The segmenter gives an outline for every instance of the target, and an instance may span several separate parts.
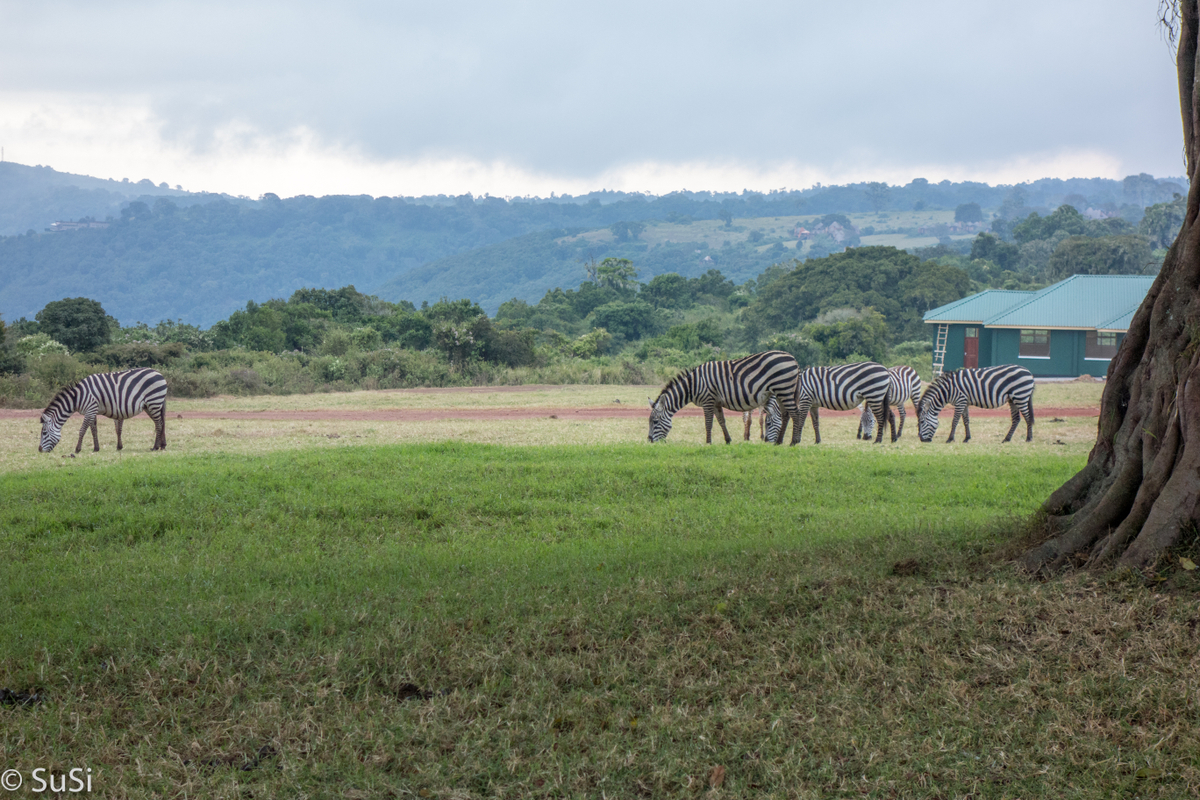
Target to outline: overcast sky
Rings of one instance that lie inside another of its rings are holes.
[[[1047,177],[1121,177],[1133,173],[1184,175],[1173,56],[1157,26],[1157,0],[1007,0],[1003,2],[731,2],[642,0],[591,2],[253,2],[72,2],[0,0],[0,141],[6,160],[106,178],[125,178],[256,197],[263,193],[409,195],[468,192],[503,196],[610,189],[636,191],[776,189],[865,180],[904,184],[915,177],[1011,183]]]

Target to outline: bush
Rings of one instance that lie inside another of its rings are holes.
[[[318,352],[324,355],[335,356],[343,356],[351,349],[353,342],[349,334],[342,330],[334,328],[327,331]]]
[[[490,361],[496,362],[511,367],[530,366],[536,362],[535,338],[537,332],[533,330],[493,330],[487,347],[486,358]]]
[[[234,384],[247,393],[252,394],[261,394],[266,387],[259,373],[252,369],[244,368],[229,370],[229,375]]]
[[[821,365],[826,358],[824,349],[821,344],[806,336],[798,333],[785,333],[775,335],[767,340],[763,346],[763,350],[780,350],[792,354],[802,368]]]
[[[50,353],[30,360],[29,370],[32,377],[52,393],[78,381],[93,372],[89,367],[68,354],[60,353]]]
[[[883,316],[870,307],[860,312],[849,309],[838,309],[822,315],[803,329],[803,333],[822,345],[827,358],[836,361],[848,359],[853,354],[866,353],[867,360],[882,361],[887,355],[888,326]]]
[[[368,326],[356,329],[350,334],[351,342],[355,348],[362,351],[371,351],[379,349],[382,345],[382,337],[380,333],[372,327]]]
[[[111,344],[103,347],[96,353],[96,360],[116,370],[123,370],[141,367],[154,367],[165,365],[188,355],[184,345],[177,342],[159,345],[146,342],[135,342],[124,344]]]
[[[37,358],[54,353],[65,355],[69,354],[68,348],[45,333],[40,333],[18,339],[15,348],[17,353],[28,358]]]
[[[570,353],[573,357],[587,359],[602,355],[606,352],[613,338],[604,327],[599,327],[590,332],[579,337],[569,345]]]

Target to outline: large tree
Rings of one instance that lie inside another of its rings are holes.
[[[99,302],[88,298],[76,297],[51,302],[35,315],[40,332],[65,345],[73,352],[85,352],[92,351],[111,341],[111,329],[115,321],[107,315]]]
[[[1177,65],[1185,151],[1190,187],[1182,229],[1167,253],[1161,272],[1132,320],[1122,345],[1111,362],[1103,391],[1097,439],[1084,468],[1047,499],[1042,507],[1053,537],[1023,556],[1023,565],[1030,570],[1056,569],[1069,566],[1124,566],[1143,568],[1154,566],[1187,530],[1194,530],[1200,516],[1200,222],[1200,85],[1195,82],[1200,41],[1199,0],[1163,0],[1163,22],[1178,44]]]

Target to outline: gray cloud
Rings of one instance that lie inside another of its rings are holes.
[[[793,2],[416,3],[46,3],[6,6],[6,23],[0,30],[0,70],[10,91],[146,98],[172,140],[203,151],[217,130],[234,120],[271,135],[306,126],[327,142],[352,147],[374,158],[465,157],[569,176],[594,174],[626,162],[732,160],[765,166],[784,160],[820,165],[863,163],[895,166],[1000,162],[1070,149],[1103,151],[1133,170],[1178,175],[1180,134],[1172,58],[1156,26],[1156,2],[1019,1],[1002,4],[923,2],[805,3]]]

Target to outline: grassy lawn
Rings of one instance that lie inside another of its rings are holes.
[[[36,455],[28,421],[0,422],[0,687],[0,766],[26,775],[36,768],[92,768],[95,792],[107,797],[795,797],[1188,797],[1200,792],[1200,718],[1195,695],[1198,580],[1182,572],[1163,582],[1083,576],[1037,584],[1019,575],[995,554],[1045,495],[1083,465],[1095,428],[1094,419],[1039,420],[1033,444],[999,445],[1007,420],[978,418],[970,445],[859,444],[850,419],[825,420],[822,444],[780,449],[756,443],[704,447],[701,419],[681,418],[666,445],[648,446],[644,420],[382,423],[188,420],[191,405],[170,426],[171,450],[150,454],[148,423],[118,455],[109,428],[100,453]],[[335,408],[426,407],[432,392],[331,396]],[[1038,396],[1046,407],[1084,406],[1095,385],[1064,385]],[[542,387],[528,392],[535,406],[568,405],[561,392]],[[477,393],[441,396],[448,407],[477,408]],[[315,402],[305,398],[252,398],[262,408]],[[643,386],[596,390],[633,403]],[[516,392],[482,400],[503,407]]]

